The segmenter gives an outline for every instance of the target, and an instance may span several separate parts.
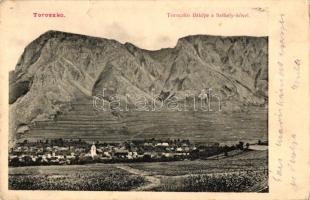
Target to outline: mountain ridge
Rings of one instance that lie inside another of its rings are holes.
[[[135,95],[129,99],[132,103],[138,95],[149,97],[153,91],[160,96],[171,96],[184,101],[186,92],[192,93],[197,97],[202,89],[211,88],[221,96],[227,110],[239,109],[248,105],[266,106],[268,101],[268,37],[236,36],[225,36],[193,35],[180,38],[174,48],[163,48],[159,50],[148,50],[142,49],[128,42],[123,44],[115,40],[58,31],[47,31],[28,45],[19,60],[14,71],[10,72],[10,131],[13,136],[18,132],[19,128],[38,120],[47,120],[52,116],[56,116],[70,108],[69,103],[79,98],[100,95],[103,88],[108,88],[107,95],[117,94],[124,98],[127,93]]]

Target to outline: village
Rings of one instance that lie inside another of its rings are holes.
[[[95,163],[135,162],[154,162],[167,161],[188,160],[214,158],[218,158],[237,154],[243,151],[248,151],[258,146],[258,149],[265,150],[267,147],[267,142],[258,141],[257,144],[252,144],[241,142],[231,146],[221,145],[218,143],[210,143],[202,145],[195,145],[188,140],[174,139],[154,139],[156,138],[127,141],[119,143],[102,143],[98,141],[90,143],[79,139],[67,139],[58,138],[60,139],[40,140],[33,142],[26,140],[16,144],[15,147],[9,150],[9,166],[49,165],[63,165]]]

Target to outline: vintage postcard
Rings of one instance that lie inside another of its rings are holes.
[[[308,2],[303,0],[289,1],[282,0],[266,1],[75,1],[8,1],[0,1],[0,14],[1,116],[0,120],[1,144],[1,189],[0,198],[4,200],[66,199],[261,199],[302,200],[309,199],[309,74],[309,12]]]

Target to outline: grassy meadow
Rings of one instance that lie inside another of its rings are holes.
[[[91,165],[46,166],[17,167],[9,169],[9,189],[16,190],[61,190],[84,191],[125,191],[133,189],[145,183],[144,177],[131,174],[126,171],[110,165],[100,165],[95,164]]]

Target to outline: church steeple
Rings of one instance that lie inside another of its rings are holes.
[[[91,156],[94,160],[94,158],[97,154],[96,151],[96,147],[94,141],[91,147],[91,148],[90,152],[91,150],[90,154],[91,152]]]

